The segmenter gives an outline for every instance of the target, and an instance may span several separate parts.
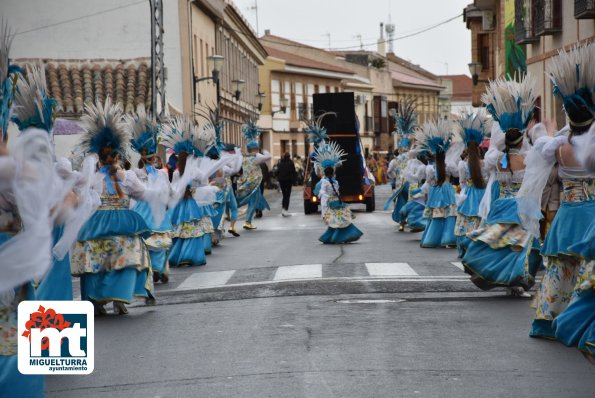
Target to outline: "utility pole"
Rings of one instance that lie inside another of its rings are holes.
[[[165,97],[165,85],[166,79],[165,72],[163,35],[164,31],[163,22],[163,4],[162,0],[149,0],[151,11],[151,112],[153,116],[157,121],[162,122],[164,118],[166,102]]]

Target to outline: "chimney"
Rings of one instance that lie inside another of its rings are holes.
[[[266,29],[265,32],[265,36],[270,35],[271,34],[270,29]]]
[[[380,38],[378,39],[377,46],[377,52],[383,56],[383,57],[386,56],[386,43],[384,37],[384,32],[383,27],[384,29],[384,25],[381,21],[380,26]]]

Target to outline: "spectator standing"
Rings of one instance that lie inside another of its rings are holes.
[[[292,161],[288,152],[283,155],[277,166],[277,177],[283,197],[282,202],[282,211],[281,213],[283,217],[289,216],[288,210],[293,182],[295,181],[297,175],[295,166],[293,161]]]

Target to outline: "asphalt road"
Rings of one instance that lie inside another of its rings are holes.
[[[365,234],[358,243],[341,246],[325,246],[316,241],[325,229],[317,215],[304,216],[298,190],[291,205],[292,217],[280,217],[278,193],[269,193],[269,200],[275,210],[256,222],[258,230],[241,232],[242,237],[225,239],[209,258],[207,266],[172,270],[170,284],[157,286],[158,306],[133,305],[129,315],[96,318],[95,369],[93,375],[49,377],[47,383],[48,397],[475,397],[591,397],[595,388],[595,370],[578,351],[555,342],[530,339],[527,335],[532,317],[530,301],[505,297],[502,291],[481,292],[472,285],[457,264],[456,250],[418,248],[419,234],[397,233],[389,214],[380,211],[370,214],[357,211],[355,223]],[[381,209],[388,194],[388,188],[380,186],[376,208]]]

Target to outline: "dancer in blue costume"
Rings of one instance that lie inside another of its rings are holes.
[[[587,268],[588,259],[569,248],[586,237],[595,215],[595,168],[589,167],[590,161],[582,163],[580,159],[593,159],[593,132],[595,128],[595,63],[595,42],[586,45],[578,46],[567,52],[561,51],[557,57],[553,58],[548,66],[548,72],[554,88],[554,93],[560,97],[570,124],[553,138],[545,137],[536,145],[538,157],[529,165],[537,177],[528,180],[527,192],[535,191],[535,196],[541,195],[549,172],[556,162],[558,166],[558,176],[562,187],[561,204],[544,241],[541,253],[545,261],[546,271],[542,281],[536,303],[536,312],[530,333],[531,337],[556,338],[553,321],[562,313],[577,294],[588,275]],[[589,303],[593,298],[592,293],[587,293]],[[536,199],[527,204],[531,209]]]
[[[191,119],[184,117],[177,117],[161,133],[162,144],[171,149],[178,155],[178,169],[173,173],[172,185],[172,195],[175,203],[169,203],[172,209],[171,220],[174,228],[173,243],[169,256],[170,266],[198,266],[206,264],[206,255],[205,250],[207,235],[214,231],[211,218],[215,213],[211,205],[216,199],[217,187],[209,186],[208,178],[232,159],[224,158],[217,161],[212,161],[205,156],[216,144],[215,139],[215,131],[211,128],[198,128]]]
[[[118,165],[118,157],[123,154],[131,138],[122,119],[123,114],[119,104],[112,104],[109,98],[103,103],[98,101],[93,105],[87,106],[81,120],[85,129],[81,145],[90,156],[97,156],[99,160],[99,169],[96,175],[95,188],[101,198],[101,204],[79,232],[78,239],[71,252],[71,266],[73,275],[80,277],[82,299],[93,302],[97,314],[106,314],[104,305],[109,302],[113,302],[114,312],[118,314],[127,314],[125,304],[130,303],[136,295],[144,298],[148,304],[154,304],[152,271],[147,247],[143,239],[150,237],[150,230],[142,217],[130,209],[130,199],[151,201],[159,194],[146,188],[131,170],[125,171]]]
[[[32,131],[44,131],[52,139],[52,131],[55,115],[56,101],[47,95],[45,74],[42,68],[34,66],[29,68],[26,77],[19,78],[14,103],[15,107],[12,119],[19,129],[22,136]],[[63,253],[58,259],[55,255],[51,270],[40,280],[36,293],[36,298],[40,300],[72,300],[72,280],[70,272],[70,263],[67,254]],[[63,174],[64,178],[55,179],[54,192],[61,190],[68,194],[64,201],[57,203],[53,210],[54,218],[53,238],[55,244],[62,238],[66,216],[76,205],[76,195],[70,191],[75,182],[70,179],[71,175]]]
[[[457,208],[457,218],[455,228],[459,258],[463,257],[470,242],[467,234],[480,227],[481,218],[479,214],[479,207],[484,195],[486,183],[484,179],[485,173],[479,147],[483,140],[485,135],[491,128],[491,124],[482,109],[475,113],[468,111],[462,113],[457,120],[460,130],[458,131],[466,147],[468,160],[459,162],[459,179],[462,190],[461,195],[462,200]]]
[[[593,220],[589,228],[581,241],[569,247],[569,251],[586,262],[583,282],[578,285],[575,296],[567,308],[554,319],[552,326],[557,340],[568,346],[577,346],[591,362],[595,364],[595,242],[595,220]],[[592,126],[588,137],[578,141],[590,141],[581,143],[583,148],[577,155],[577,161],[588,170],[595,172],[595,127]]]
[[[416,158],[408,160],[407,165],[404,171],[405,181],[409,182],[409,200],[401,210],[399,215],[400,231],[404,231],[407,226],[411,232],[419,232],[424,231],[426,224],[426,220],[423,216],[426,202],[425,194],[421,188],[425,180],[425,175],[427,158],[428,152],[412,150],[408,153]]]
[[[236,159],[230,164],[225,166],[217,172],[216,176],[212,180],[211,184],[217,186],[220,190],[217,194],[217,198],[215,208],[217,215],[212,219],[218,241],[224,236],[225,229],[224,216],[231,224],[226,231],[237,238],[241,235],[236,231],[235,226],[238,216],[238,208],[232,184],[231,177],[239,173],[242,165],[243,157],[239,148],[234,148],[233,152],[229,151],[224,151]]]
[[[321,181],[320,197],[321,203],[322,218],[326,225],[328,225],[328,230],[318,239],[325,244],[342,244],[357,241],[363,234],[359,229],[352,224],[352,215],[350,210],[345,203],[341,201],[339,184],[334,177],[335,169],[341,166],[344,153],[337,143],[333,142],[331,143],[324,143],[318,146],[315,151],[315,169],[324,171],[324,176]]]
[[[534,285],[534,278],[540,264],[538,233],[533,235],[520,220],[516,197],[525,174],[525,155],[521,151],[527,126],[532,118],[536,100],[535,80],[528,76],[520,82],[501,80],[492,81],[482,99],[497,124],[492,130],[490,149],[484,159],[486,170],[491,174],[487,190],[480,205],[480,210],[485,218],[481,226],[467,235],[471,240],[462,261],[466,271],[472,275],[471,281],[481,289],[487,290],[499,286],[505,286],[509,295],[531,297],[527,291]],[[492,203],[492,185],[498,183],[500,190],[499,198]],[[501,144],[504,140],[503,152]]]
[[[456,243],[454,232],[456,216],[455,192],[447,174],[446,163],[446,155],[451,145],[453,137],[453,126],[449,121],[440,119],[434,122],[428,122],[424,124],[423,129],[416,134],[416,140],[421,148],[430,152],[435,158],[435,165],[426,167],[426,180],[423,191],[429,193],[424,213],[427,223],[419,245],[424,248],[447,247],[455,247]]]
[[[0,396],[43,397],[45,388],[45,375],[23,375],[18,371],[17,358],[18,335],[17,330],[17,307],[22,300],[35,300],[35,291],[30,281],[41,278],[52,265],[51,249],[52,243],[50,210],[54,200],[48,193],[52,191],[53,185],[52,149],[47,132],[41,131],[33,131],[17,138],[11,152],[7,150],[8,124],[20,69],[8,64],[8,54],[12,38],[7,26],[0,23],[0,112],[0,197],[0,270],[2,274],[0,281]],[[23,173],[27,169],[36,171],[24,178]],[[31,246],[37,250],[31,251]]]
[[[215,232],[213,235],[215,245],[223,238],[225,230],[224,216],[231,223],[228,232],[233,236],[238,237],[241,235],[236,231],[235,226],[238,216],[238,207],[231,179],[233,176],[238,174],[242,166],[242,162],[243,158],[240,149],[230,145],[226,145],[222,140],[222,132],[224,127],[224,123],[218,108],[208,108],[208,111],[200,114],[206,121],[206,126],[214,130],[215,134],[215,145],[209,151],[208,156],[214,159],[224,156],[232,156],[235,160],[219,169],[210,184],[220,188],[213,206],[216,214],[211,218]]]
[[[261,133],[261,129],[256,124],[255,120],[249,120],[242,128],[242,132],[247,140],[246,147],[248,153],[244,156],[242,166],[242,173],[238,181],[238,207],[247,206],[246,217],[246,221],[242,228],[249,230],[257,229],[252,223],[256,210],[270,210],[269,206],[260,189],[260,185],[263,177],[260,164],[264,163],[271,159],[271,155],[266,151],[259,153],[259,146],[258,139]]]
[[[403,232],[404,228],[400,214],[401,209],[405,206],[409,198],[410,183],[405,179],[405,169],[409,160],[407,152],[411,144],[411,137],[414,133],[417,127],[417,114],[415,110],[415,101],[411,99],[406,99],[401,105],[398,112],[394,115],[396,130],[399,140],[398,144],[400,153],[394,162],[391,161],[392,167],[389,166],[388,174],[394,174],[394,193],[385,204],[384,210],[388,209],[391,202],[395,202],[392,216],[393,221],[401,224],[399,230]]]
[[[151,233],[149,237],[144,239],[149,251],[153,276],[153,281],[167,283],[169,279],[169,273],[168,252],[172,245],[173,226],[171,222],[171,211],[167,211],[167,204],[170,192],[170,185],[166,174],[156,169],[153,164],[155,159],[157,148],[157,142],[160,126],[141,108],[136,115],[126,115],[127,127],[132,135],[131,148],[140,155],[138,166],[134,171],[140,182],[146,186],[161,192],[160,200],[156,203],[157,208],[152,210],[148,202],[140,200],[135,203],[132,209],[144,219]],[[153,215],[154,210],[158,219]]]

